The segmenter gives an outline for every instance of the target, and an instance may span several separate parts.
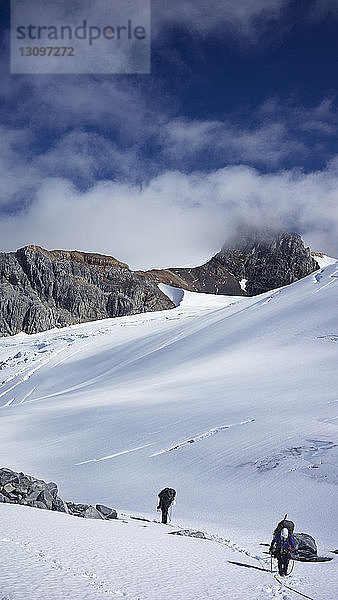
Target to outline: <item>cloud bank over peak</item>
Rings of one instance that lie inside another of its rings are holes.
[[[4,215],[0,223],[0,234],[4,250],[13,250],[30,242],[49,248],[75,249],[109,254],[130,264],[133,269],[142,268],[196,265],[207,261],[233,233],[239,224],[291,229],[300,232],[312,249],[338,256],[338,156],[325,170],[306,174],[297,170],[265,174],[243,165],[227,167],[207,174],[198,172],[186,174],[176,171],[168,171],[154,178],[142,188],[136,185],[109,181],[101,182],[81,193],[66,179],[49,178],[41,181],[34,200],[25,210],[15,214]]]

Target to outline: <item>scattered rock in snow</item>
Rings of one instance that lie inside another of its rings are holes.
[[[201,531],[197,531],[186,529],[188,530],[181,530],[177,531],[169,532],[169,534],[174,535],[184,536],[197,538],[204,539],[208,539],[205,533]]]
[[[262,473],[277,468],[283,461],[290,460],[296,463],[294,467],[290,466],[289,472],[301,469],[302,473],[332,483],[337,483],[338,479],[338,474],[337,469],[334,465],[328,464],[326,458],[328,451],[331,456],[334,451],[337,455],[337,446],[334,442],[326,440],[312,440],[308,439],[306,444],[299,446],[289,447],[275,455],[256,460],[253,464],[257,471]],[[245,466],[246,463],[240,466]]]
[[[63,503],[62,499],[58,497],[58,490],[57,485],[53,482],[48,483],[26,475],[22,472],[18,473],[3,467],[0,471],[0,502],[7,503],[21,504],[51,510],[58,510]]]
[[[78,504],[70,502],[66,502],[70,514],[80,517],[85,518],[100,519],[104,519],[104,516],[94,507],[90,505],[84,504]]]
[[[117,512],[115,509],[101,505],[92,506],[85,504],[78,504],[70,502],[65,502],[58,494],[58,487],[56,483],[52,482],[47,483],[43,480],[39,480],[31,476],[26,475],[22,472],[18,473],[6,468],[0,468],[0,502],[25,505],[32,507],[61,512],[67,513],[84,518],[99,519],[117,519]]]

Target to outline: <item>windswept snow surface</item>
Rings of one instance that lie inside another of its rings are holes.
[[[327,554],[338,542],[334,525],[337,521],[338,317],[338,265],[337,261],[293,285],[252,298],[214,296],[184,292],[176,309],[78,325],[31,336],[23,334],[0,340],[0,449],[1,465],[59,483],[61,495],[66,499],[90,503],[101,502],[129,512],[150,513],[155,510],[157,492],[167,484],[179,491],[173,519],[183,526],[207,529],[245,546],[246,540],[268,542],[276,522],[287,512],[296,523],[296,530],[309,533],[317,539],[320,554]],[[337,597],[330,568],[322,565],[297,565],[297,573],[312,573],[318,583],[315,599]],[[228,594],[228,598],[291,598],[292,592],[280,592],[271,584],[272,592],[258,591],[260,572],[231,565],[232,573],[239,571],[256,586],[255,591]],[[159,583],[152,595],[144,590],[127,591],[131,599],[200,597],[159,592],[169,570],[163,562],[156,571]],[[215,589],[210,558],[204,579],[203,598],[223,599],[227,586]],[[179,539],[166,547],[168,553],[181,542],[184,549],[204,541]],[[89,527],[95,540],[106,524],[95,522],[75,527]],[[39,512],[39,518],[69,522],[72,518]],[[0,516],[14,510],[30,512],[28,508],[0,506]],[[141,540],[138,567],[143,576],[142,556],[143,548]],[[46,536],[55,521],[46,521]],[[117,536],[115,557],[122,538]],[[14,544],[11,556],[21,551]],[[88,543],[94,553],[96,543]]]
[[[253,536],[246,536],[245,547],[233,541],[228,535],[224,537],[206,533],[210,539],[198,539],[167,534],[179,530],[175,526],[133,519],[125,515],[116,521],[100,521],[77,518],[68,515],[19,506],[3,505],[0,512],[0,598],[14,600],[103,600],[107,598],[133,600],[263,600],[291,600],[293,594],[281,586],[274,578],[275,573],[270,573],[270,560]],[[337,583],[337,566],[333,562],[317,564],[297,563],[292,577],[285,582],[317,600],[334,600],[335,594],[329,595],[327,582]]]

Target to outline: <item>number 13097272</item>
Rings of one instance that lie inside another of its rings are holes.
[[[26,57],[32,56],[36,57],[41,56],[75,56],[73,47],[32,47],[29,46],[25,47],[20,47],[19,49],[21,56],[28,56]]]

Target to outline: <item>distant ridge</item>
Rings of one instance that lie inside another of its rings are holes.
[[[94,253],[62,250],[47,250],[32,244],[11,253],[0,253],[0,336],[13,335],[22,331],[31,334],[56,327],[113,317],[174,308],[174,304],[158,287],[158,282],[196,292],[242,296],[251,296],[292,283],[308,275],[320,267],[298,234],[268,230],[240,230],[222,249],[204,265],[193,268],[154,269],[147,271],[131,271],[128,265],[112,257]]]
[[[30,245],[11,253],[0,253],[0,335],[11,335],[21,332],[34,333],[57,327],[90,321],[151,311],[173,308],[174,304],[158,287],[155,283],[146,281],[132,272],[127,265],[112,257],[74,251],[69,252],[61,250],[48,251],[37,246]]]

